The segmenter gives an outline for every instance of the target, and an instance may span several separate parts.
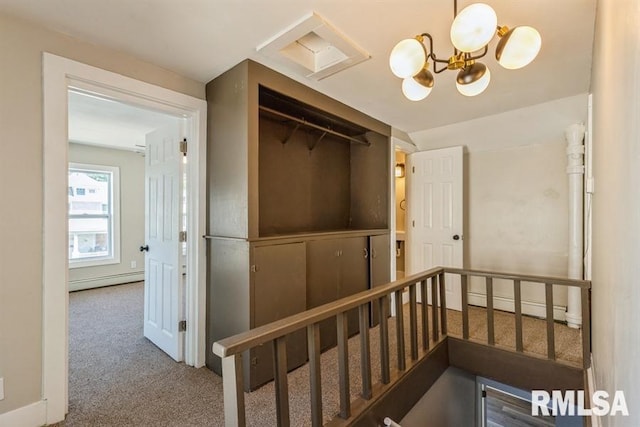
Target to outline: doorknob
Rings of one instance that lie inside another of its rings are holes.
[[[143,245],[145,246],[140,246],[139,250],[142,252],[149,251],[149,246],[147,245]]]
[[[453,236],[453,240],[460,240],[460,236],[456,234],[456,235]]]

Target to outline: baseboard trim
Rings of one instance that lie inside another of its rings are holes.
[[[47,424],[46,415],[46,401],[43,400],[33,403],[0,415],[0,427],[39,427]]]
[[[522,301],[522,314],[542,318],[546,318],[546,308],[545,304],[528,301]],[[493,300],[494,304],[494,309],[511,312],[515,312],[515,303],[513,299],[502,297],[498,297],[494,296]],[[486,294],[468,292],[468,304],[485,307],[486,305]],[[566,321],[566,307],[562,306],[554,305],[554,319],[562,322]]]
[[[69,282],[69,291],[76,291],[94,288],[114,285],[144,280],[144,272],[137,271],[135,272],[118,274],[114,275],[95,277],[84,279],[75,280]]]

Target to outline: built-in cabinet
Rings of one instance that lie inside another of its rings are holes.
[[[252,61],[245,61],[207,84],[208,120],[207,180],[208,196],[207,349],[218,340],[367,289],[389,281],[389,189],[390,185],[389,126]],[[267,345],[243,354],[245,389],[253,389],[273,378],[271,346]],[[291,370],[307,360],[305,330],[287,337],[288,363]],[[321,325],[321,342],[324,350],[335,344],[335,319]],[[208,350],[207,366],[221,374],[221,361]],[[349,333],[358,333],[358,320],[356,311],[349,313]]]
[[[307,302],[308,308],[313,308],[368,289],[369,285],[369,274],[368,237],[362,236],[310,241],[308,245],[307,260]],[[335,318],[324,320],[320,325],[320,335],[321,351],[336,345],[337,340]],[[348,313],[348,330],[350,336],[359,331],[357,308]]]

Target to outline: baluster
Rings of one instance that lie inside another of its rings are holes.
[[[307,335],[309,362],[310,395],[311,407],[311,422],[313,427],[318,427],[322,426],[322,404],[321,381],[320,356],[320,325],[317,323],[307,326]]]
[[[554,320],[553,309],[554,311],[553,302],[553,285],[550,283],[545,283],[546,308],[547,334],[547,351],[549,360],[555,360],[555,351]]]
[[[591,332],[590,309],[590,293],[588,288],[581,288],[582,320],[582,334],[583,356],[582,354],[583,362],[583,368],[587,370],[590,366],[591,342]]]
[[[339,380],[340,406],[340,417],[347,420],[350,416],[350,391],[348,347],[348,321],[347,314],[343,312],[337,315],[337,332]]]
[[[359,306],[360,345],[361,363],[362,391],[362,397],[367,400],[371,399],[372,395],[371,366],[370,352],[369,319],[369,304]]]
[[[523,352],[523,333],[522,318],[521,295],[521,282],[518,278],[513,281],[514,289],[514,299],[515,321],[516,352]]]
[[[411,358],[414,362],[418,357],[418,347],[417,324],[417,307],[416,284],[414,283],[409,286],[409,295],[410,327],[410,334],[411,354]]]
[[[423,348],[425,351],[429,349],[430,344],[429,341],[430,341],[428,325],[428,298],[427,279],[423,279],[420,283],[421,287],[421,296],[422,304],[421,302],[422,334],[422,340]]]
[[[273,341],[273,350],[274,372],[275,384],[276,406],[277,418],[278,426],[286,427],[290,426],[289,401],[288,393],[287,364],[286,337],[282,336]]]
[[[443,272],[439,274],[440,301],[441,328],[442,335],[445,336],[447,335],[447,313],[446,296],[445,273]]]
[[[438,308],[438,299],[437,295],[438,287],[438,275],[431,277],[431,295],[432,317],[432,321],[433,337],[435,343],[439,340]]]
[[[383,296],[378,300],[380,317],[379,331],[380,335],[380,353],[381,375],[381,380],[382,384],[388,384],[390,380],[389,351],[388,322],[387,314],[388,310],[387,296]]]
[[[494,321],[493,302],[493,282],[491,277],[486,277],[486,294],[487,300],[486,305],[487,311],[488,345],[495,345]]]
[[[403,294],[403,290],[395,291],[395,298],[396,320],[396,333],[397,355],[397,362],[399,371],[404,371],[406,367],[405,364],[404,327],[404,316],[402,300]]]
[[[243,390],[242,357],[241,353],[222,358],[223,384],[224,415],[225,421],[225,426],[230,427],[244,427],[246,424],[245,413],[244,394]]]
[[[462,310],[462,319],[463,339],[469,339],[469,323],[468,300],[468,290],[467,275],[461,275],[461,288]]]

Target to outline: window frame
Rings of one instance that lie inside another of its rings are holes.
[[[120,255],[120,177],[119,175],[120,168],[116,166],[100,165],[84,163],[68,162],[68,174],[71,170],[84,172],[111,173],[111,184],[109,194],[109,204],[111,208],[108,215],[111,238],[112,254],[105,256],[93,257],[74,259],[68,258],[69,269],[118,264],[121,262]],[[69,208],[67,208],[67,236],[69,236],[69,220],[73,218],[90,218],[96,216],[88,215],[73,215],[69,214]],[[67,196],[67,206],[69,202],[69,193]],[[69,182],[66,186],[69,187]]]

